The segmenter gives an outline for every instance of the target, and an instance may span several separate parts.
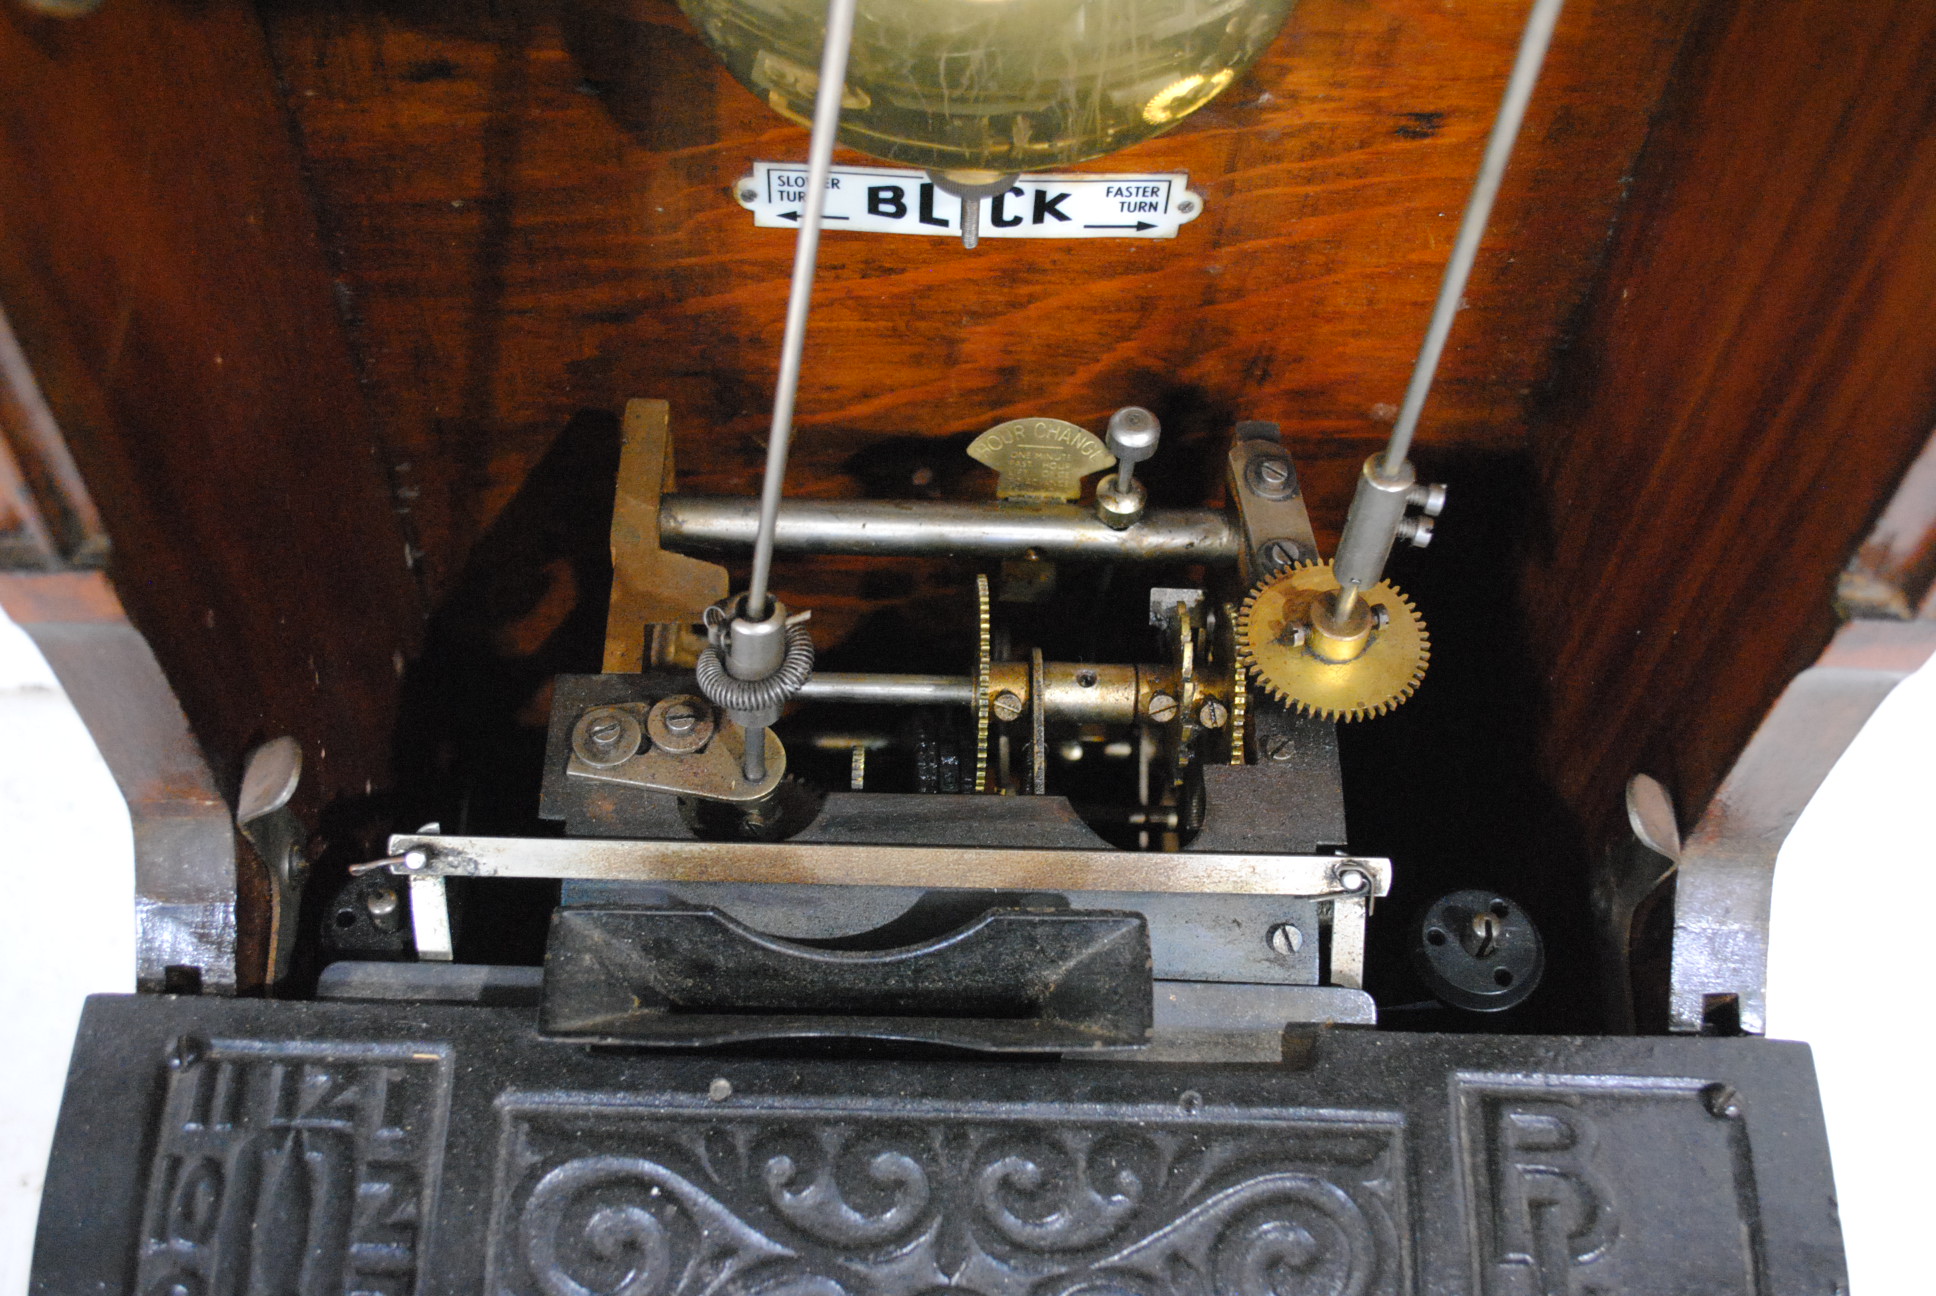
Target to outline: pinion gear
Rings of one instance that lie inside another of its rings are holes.
[[[1339,589],[1330,563],[1303,563],[1269,576],[1252,589],[1239,610],[1236,639],[1242,665],[1263,690],[1294,710],[1328,720],[1354,721],[1388,713],[1410,697],[1424,677],[1430,654],[1426,626],[1411,601],[1389,582],[1381,582],[1363,594],[1363,600],[1381,620],[1362,655],[1348,662],[1332,663],[1317,657],[1308,646],[1308,636],[1298,632],[1310,624],[1312,604]]]

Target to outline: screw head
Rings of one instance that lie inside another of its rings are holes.
[[[1198,717],[1199,722],[1205,729],[1221,729],[1229,719],[1229,708],[1222,702],[1214,698],[1205,700],[1199,708]]]
[[[1248,484],[1258,494],[1268,499],[1280,500],[1289,498],[1295,491],[1296,483],[1294,470],[1288,458],[1278,454],[1267,454],[1252,459],[1245,474]]]
[[[1294,745],[1289,735],[1275,734],[1267,737],[1263,743],[1263,750],[1268,759],[1275,762],[1286,762],[1292,759],[1295,753]]]
[[[687,755],[704,749],[712,738],[716,725],[712,708],[708,703],[690,695],[676,695],[660,701],[652,707],[646,718],[646,733],[654,747],[672,755]]]
[[[1704,1105],[1711,1115],[1718,1119],[1738,1119],[1742,1114],[1742,1108],[1737,1091],[1730,1085],[1723,1083],[1715,1083],[1704,1087],[1701,1094]]]
[[[1497,948],[1501,932],[1500,920],[1489,911],[1474,915],[1471,922],[1472,938],[1471,950],[1475,957],[1484,958],[1490,957]]]
[[[574,726],[572,741],[573,753],[586,763],[601,767],[620,764],[636,753],[644,738],[643,728],[636,717],[612,707],[596,707],[586,711]]]
[[[1286,922],[1274,925],[1269,931],[1267,939],[1271,949],[1278,955],[1287,957],[1297,954],[1301,949],[1304,939],[1302,931],[1295,924]]]
[[[1295,565],[1301,558],[1301,551],[1295,543],[1281,539],[1267,542],[1262,548],[1259,555],[1262,560],[1272,568],[1280,568]]]
[[[1024,700],[1012,690],[1002,690],[995,695],[992,701],[992,708],[995,715],[1003,721],[1012,721],[1019,718],[1025,708]]]
[[[1166,693],[1159,692],[1152,695],[1147,703],[1147,713],[1150,719],[1158,723],[1167,723],[1175,719],[1178,713],[1178,704],[1176,698]]]
[[[372,891],[365,896],[364,904],[367,911],[373,918],[381,918],[395,913],[399,907],[400,901],[397,891],[387,888]]]

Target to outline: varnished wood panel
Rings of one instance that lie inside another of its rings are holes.
[[[1543,680],[1547,771],[1575,814],[1590,826],[1615,822],[1626,777],[1650,771],[1676,792],[1685,825],[1696,819],[1779,690],[1820,652],[1832,629],[1836,579],[1936,422],[1936,25],[1936,8],[1919,0],[1799,0],[1778,7],[1720,4],[1695,37],[1583,333],[1533,439],[1543,477],[1524,592]]]
[[[386,781],[399,676],[418,632],[419,603],[332,292],[291,136],[253,10],[232,1],[112,0],[93,15],[72,20],[32,17],[20,5],[0,4],[0,297],[51,420],[40,432],[65,438],[101,516],[114,590],[163,666],[219,778],[231,795],[246,750],[269,737],[291,732],[303,741],[307,767],[299,804],[307,815]]]
[[[684,489],[743,493],[757,484],[793,238],[754,227],[728,191],[753,160],[803,158],[806,137],[729,79],[668,0],[508,0],[504,3],[271,0],[262,10],[352,308],[379,421],[438,592],[576,409],[618,410],[629,396],[669,399]],[[865,464],[894,437],[960,437],[1022,413],[1053,414],[1098,426],[1112,407],[1135,401],[1157,409],[1170,432],[1157,490],[1191,501],[1220,490],[1221,440],[1237,417],[1271,418],[1286,425],[1315,498],[1320,531],[1336,530],[1358,460],[1383,436],[1400,396],[1519,34],[1523,0],[1304,0],[1267,58],[1221,99],[1168,135],[1089,165],[1091,169],[1185,169],[1209,204],[1176,241],[994,242],[971,254],[950,241],[830,233],[824,242],[792,483],[800,494],[841,495],[909,486],[870,479]],[[1425,428],[1425,448],[1518,446],[1525,404],[1591,281],[1691,0],[1575,0],[1569,7]],[[810,581],[823,636],[838,630],[828,603],[865,598],[851,564],[782,571],[781,581]]]

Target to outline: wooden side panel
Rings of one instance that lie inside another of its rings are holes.
[[[1544,490],[1524,592],[1545,682],[1547,766],[1565,800],[1590,824],[1612,820],[1627,776],[1651,771],[1677,791],[1684,824],[1693,822],[1781,688],[1820,652],[1831,631],[1837,576],[1936,422],[1936,35],[1936,8],[1919,0],[1803,0],[1778,6],[1720,4],[1695,38],[1672,113],[1649,147],[1636,197],[1549,415],[1534,431]]]
[[[403,535],[385,488],[287,124],[253,11],[235,1],[117,0],[76,21],[28,16],[19,5],[0,5],[0,300],[106,527],[114,587],[173,683],[219,776],[232,783],[247,747],[285,731],[303,739],[308,763],[302,803],[307,810],[385,779],[398,677],[419,620]]]
[[[794,239],[785,231],[755,230],[728,190],[754,159],[801,159],[807,137],[729,79],[668,0],[307,0],[267,5],[263,14],[351,294],[382,429],[411,498],[433,589],[440,591],[576,409],[617,410],[634,395],[670,400],[684,489],[742,493],[756,488]],[[1099,426],[1111,408],[1134,401],[1157,409],[1170,434],[1156,489],[1186,502],[1220,491],[1222,440],[1238,417],[1274,418],[1287,426],[1327,536],[1339,525],[1356,466],[1393,418],[1527,10],[1522,0],[1304,0],[1266,60],[1221,99],[1168,135],[1089,165],[1091,170],[1187,170],[1209,203],[1176,241],[993,242],[970,254],[951,241],[832,233],[824,240],[792,481],[802,495],[914,494],[906,474],[876,473],[897,437],[962,438],[1015,415],[1047,413]],[[1588,287],[1692,0],[1575,0],[1570,6],[1424,433],[1428,448],[1519,446],[1524,404]],[[830,638],[829,601],[863,580],[854,565],[828,563],[803,576]]]

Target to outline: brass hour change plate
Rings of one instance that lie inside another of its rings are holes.
[[[997,471],[997,496],[1005,501],[1067,502],[1079,498],[1084,477],[1114,465],[1115,460],[1102,440],[1081,427],[1055,418],[1023,418],[1001,423],[978,436],[968,447],[967,454]]]

